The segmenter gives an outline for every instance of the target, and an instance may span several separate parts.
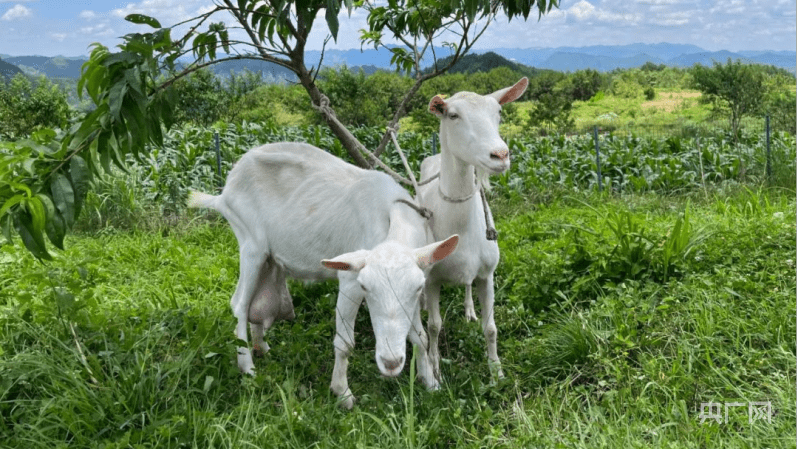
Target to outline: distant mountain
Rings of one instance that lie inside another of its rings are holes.
[[[449,73],[465,73],[467,74],[479,72],[486,72],[499,67],[508,67],[513,70],[521,72],[527,72],[530,68],[511,61],[496,53],[492,52],[478,54],[467,54],[459,60],[449,69]],[[438,62],[438,66],[444,66],[450,63],[452,57],[447,57]],[[429,66],[426,70],[430,70]]]
[[[619,65],[612,61],[619,60],[627,60],[644,55],[648,56],[654,62],[659,60],[666,61],[682,54],[702,52],[704,50],[694,45],[661,43],[657,44],[634,44],[614,46],[604,46],[541,48],[517,49],[501,48],[491,50],[512,60],[526,65],[557,70],[577,70],[587,68],[610,70],[627,65]],[[584,65],[588,60],[598,65],[592,67]],[[560,68],[559,64],[573,67],[569,69]],[[546,61],[554,56],[548,64]],[[574,54],[570,58],[567,54]],[[644,64],[647,59],[642,59]],[[559,53],[567,55],[555,55]],[[581,63],[572,61],[582,61]],[[631,62],[623,62],[627,64]]]
[[[748,58],[742,57],[742,55],[723,50],[725,51],[710,52],[706,51],[696,53],[681,55],[668,61],[668,65],[683,67],[689,67],[695,64],[699,64],[707,66],[711,66],[715,62],[724,63],[729,59],[752,63],[755,62]]]
[[[294,73],[288,69],[280,65],[264,61],[251,59],[243,59],[239,60],[226,61],[215,64],[208,67],[212,72],[218,75],[229,75],[231,71],[237,73],[244,71],[245,69],[256,73],[260,71],[267,78],[271,77],[274,81],[287,80],[295,81],[297,79]]]
[[[478,70],[488,70],[495,66],[526,66],[526,70],[545,69],[560,71],[573,71],[590,68],[601,71],[638,67],[648,62],[680,67],[688,67],[695,64],[710,65],[714,62],[724,62],[729,58],[745,62],[772,65],[796,73],[796,51],[743,51],[739,52],[719,51],[708,51],[694,45],[660,43],[656,44],[634,44],[614,46],[603,45],[583,47],[533,48],[522,49],[512,48],[500,48],[489,51],[473,51],[472,55],[480,54],[486,56],[476,65],[469,54],[454,68],[454,72],[463,71],[469,73]],[[389,49],[340,50],[310,51],[306,52],[306,65],[311,68],[321,61],[324,66],[331,67],[345,65],[351,68],[361,68],[368,74],[381,70],[391,70],[390,60],[393,55]],[[8,63],[14,64],[28,74],[43,74],[51,78],[79,78],[81,64],[88,58],[27,56],[16,57],[0,55]],[[276,80],[297,80],[290,70],[278,65],[256,60],[234,60],[212,65],[211,70],[218,74],[228,74],[232,71],[239,72],[245,69],[263,74]],[[450,55],[450,49],[435,48],[435,54],[440,60]],[[432,55],[430,51],[421,66],[428,67],[432,62]]]
[[[4,78],[9,79],[19,73],[23,73],[21,69],[14,65],[4,61],[0,59],[0,77]]]
[[[566,47],[555,49],[530,49],[525,51],[514,49],[499,49],[494,51],[505,56],[511,55],[514,61],[540,68],[561,71],[574,71],[590,68],[601,71],[637,67],[649,62],[679,67],[689,67],[697,63],[710,66],[715,62],[724,62],[729,58],[747,63],[773,65],[796,73],[796,52],[744,52],[745,54],[726,51],[711,52],[692,45],[653,44],[634,44],[614,47],[606,46],[597,46],[580,48]],[[614,54],[612,48],[618,49]]]
[[[45,75],[49,78],[78,78],[80,75],[81,65],[89,58],[79,58],[56,56],[58,57],[28,56],[22,56],[18,57],[8,57],[3,59],[7,62],[13,64],[18,67],[24,72],[31,75]]]

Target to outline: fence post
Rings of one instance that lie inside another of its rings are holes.
[[[218,132],[214,132],[214,138],[216,155],[217,171],[218,180],[219,188],[222,188],[223,179],[221,173],[221,158],[220,149],[219,136]]]
[[[771,156],[770,133],[770,116],[766,114],[766,172],[768,181],[770,181],[772,176]]]
[[[594,125],[594,136],[596,156],[596,164],[598,179],[598,191],[601,192],[602,190],[602,179],[600,157],[600,151],[598,135],[598,127]]]
[[[433,132],[432,135],[431,143],[432,147],[432,155],[436,155],[437,151],[437,133]]]

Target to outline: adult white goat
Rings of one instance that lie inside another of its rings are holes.
[[[485,210],[478,191],[481,185],[487,188],[489,174],[504,173],[510,166],[509,148],[499,135],[500,107],[519,98],[527,88],[528,78],[523,78],[514,85],[484,96],[468,92],[461,92],[447,99],[437,95],[429,102],[429,111],[441,119],[440,130],[441,151],[439,155],[425,158],[421,166],[421,179],[428,179],[440,172],[439,178],[419,188],[421,205],[434,211],[429,223],[434,237],[456,233],[460,236],[459,250],[433,268],[428,276],[425,293],[429,312],[428,329],[430,340],[430,358],[436,378],[440,379],[438,339],[442,327],[439,300],[442,283],[466,284],[465,306],[467,319],[476,319],[471,298],[471,283],[475,284],[481,305],[482,325],[486,341],[489,364],[499,376],[503,376],[497,352],[497,331],[493,315],[494,301],[493,274],[499,261],[499,250],[496,241],[486,239],[486,232],[490,209]]]
[[[247,340],[246,324],[249,320],[256,351],[270,349],[262,337],[276,319],[290,319],[295,316],[285,280],[286,275],[303,280],[317,280],[338,277],[340,282],[336,311],[335,359],[331,387],[348,409],[355,403],[347,381],[348,356],[354,345],[354,327],[357,311],[363,300],[367,303],[376,340],[376,360],[381,374],[394,377],[402,371],[405,360],[405,339],[420,347],[418,362],[419,377],[428,388],[435,389],[438,385],[427,359],[428,340],[420,319],[420,294],[425,284],[425,270],[451,253],[457,248],[458,236],[452,236],[441,242],[426,245],[425,221],[418,212],[403,202],[412,201],[410,195],[386,174],[353,166],[313,146],[299,143],[279,143],[260,146],[246,153],[229,173],[222,195],[216,196],[192,191],[189,206],[213,208],[223,214],[230,224],[240,244],[240,278],[230,304],[238,321],[235,332],[238,339]],[[238,366],[245,373],[254,374],[254,366],[249,348],[238,349]]]

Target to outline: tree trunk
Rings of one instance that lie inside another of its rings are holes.
[[[330,106],[328,98],[323,102],[323,95],[315,84],[311,75],[305,67],[303,63],[298,63],[295,72],[298,74],[300,82],[310,96],[314,109],[317,109],[334,135],[339,139],[349,155],[353,158],[357,165],[363,168],[369,169],[373,167],[365,158],[359,149],[365,148],[349,130],[338,120]]]

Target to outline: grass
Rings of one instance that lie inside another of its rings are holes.
[[[575,101],[572,106],[571,116],[574,121],[573,129],[579,132],[590,131],[596,125],[603,131],[614,130],[629,130],[638,135],[646,135],[663,137],[676,136],[710,135],[729,128],[728,117],[714,115],[710,105],[700,103],[700,92],[692,90],[677,90],[657,88],[654,100],[647,101],[642,95],[636,98],[629,98],[608,94],[586,101]],[[521,137],[529,134],[529,112],[533,106],[533,102],[522,102],[517,104],[516,118],[502,125],[502,134],[511,137]],[[742,129],[754,132],[764,132],[764,117],[745,117],[741,125]],[[553,132],[548,128],[547,133]]]
[[[134,230],[108,229],[69,236],[66,250],[47,266],[35,261],[18,245],[0,247],[0,447],[172,448],[311,447],[401,448],[412,447],[688,447],[796,447],[795,197],[792,192],[748,186],[718,187],[710,191],[667,196],[652,194],[605,196],[554,190],[511,199],[492,199],[503,259],[496,277],[499,352],[507,378],[491,383],[480,326],[464,320],[461,289],[443,289],[442,369],[445,379],[442,390],[431,394],[413,382],[408,368],[396,379],[381,379],[373,361],[374,342],[367,313],[361,311],[356,324],[357,344],[349,367],[350,385],[358,400],[353,412],[340,411],[328,388],[333,361],[335,284],[290,284],[298,320],[278,323],[266,335],[273,349],[257,363],[257,378],[242,377],[235,366],[234,320],[227,305],[238,274],[235,238],[225,223],[210,217],[186,217],[173,224],[151,222]],[[770,401],[775,414],[769,422],[748,422],[747,407],[730,408],[728,423],[700,422],[701,403]],[[680,219],[684,238],[696,240],[689,252],[677,244],[668,256],[669,276],[663,276],[664,251]]]

